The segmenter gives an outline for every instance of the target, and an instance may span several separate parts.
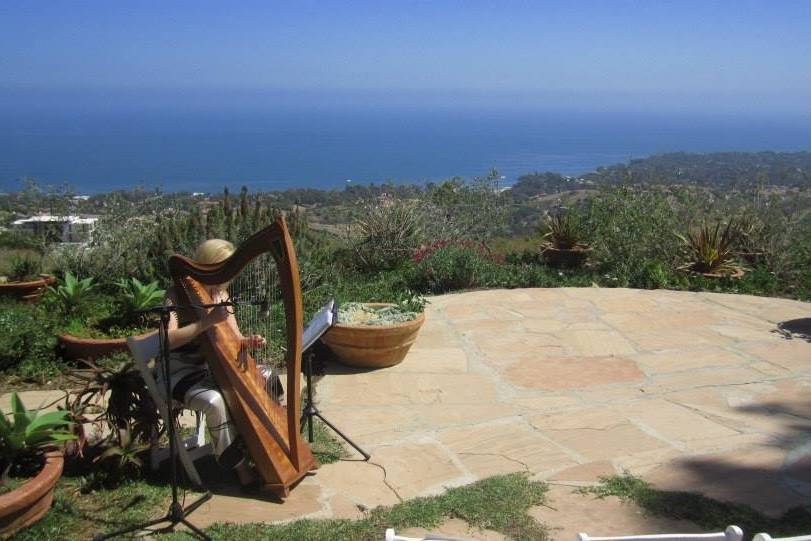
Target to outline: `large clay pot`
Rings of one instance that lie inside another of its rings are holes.
[[[51,508],[55,486],[63,471],[64,459],[61,451],[51,451],[46,454],[46,461],[42,470],[35,476],[11,492],[0,496],[0,536],[6,537],[40,520]]]
[[[592,249],[585,245],[576,245],[570,249],[556,248],[550,244],[542,247],[541,253],[545,262],[552,267],[563,268],[574,268],[581,267],[586,261]]]
[[[111,354],[128,350],[126,340],[126,338],[112,339],[101,339],[81,338],[66,334],[59,334],[58,340],[63,352],[63,356],[69,360],[94,360]]]
[[[43,276],[39,279],[23,282],[12,282],[0,284],[0,295],[14,298],[21,301],[32,303],[38,301],[47,286],[51,286],[56,283],[56,278],[52,276]]]
[[[411,321],[389,325],[358,325],[336,324],[326,333],[322,339],[338,357],[341,362],[350,366],[366,368],[379,368],[391,366],[402,362],[411,346],[414,342],[420,328],[425,320],[425,313],[420,313],[417,318]],[[384,303],[367,303],[372,307],[389,306]]]

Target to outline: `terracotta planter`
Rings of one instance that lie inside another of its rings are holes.
[[[51,286],[56,283],[56,278],[52,276],[43,276],[42,278],[24,282],[13,282],[0,284],[0,295],[14,298],[21,301],[32,303],[38,301],[47,286]]]
[[[742,278],[745,274],[744,269],[738,268],[730,272],[700,272],[693,269],[691,265],[690,265],[677,268],[679,271],[702,276],[706,278],[715,279],[727,278],[736,279]]]
[[[42,470],[35,476],[13,491],[0,496],[0,535],[5,537],[40,520],[50,509],[52,504],[55,485],[62,473],[64,464],[64,459],[61,451],[51,451],[46,454],[46,462]]]
[[[569,249],[556,248],[551,245],[547,245],[542,247],[541,253],[546,263],[553,267],[568,268],[575,268],[583,266],[592,250],[589,246],[583,245],[577,245]]]
[[[66,334],[59,334],[58,340],[63,352],[63,356],[69,360],[94,360],[111,354],[128,350],[126,342],[126,338],[112,339],[101,339],[81,338]]]
[[[349,366],[365,368],[381,368],[395,365],[401,362],[416,339],[419,330],[425,320],[425,313],[420,313],[417,318],[411,321],[396,324],[379,326],[365,325],[336,324],[326,333],[322,339],[338,357],[341,362]],[[376,307],[389,306],[384,303],[368,303],[368,306]]]

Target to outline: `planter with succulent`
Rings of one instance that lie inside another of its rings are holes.
[[[705,223],[698,228],[688,231],[686,235],[676,233],[677,237],[682,241],[688,262],[680,267],[680,271],[703,276],[707,278],[741,278],[744,274],[744,269],[736,263],[733,250],[740,235],[739,226],[732,221],[725,223],[719,221],[712,224]]]
[[[72,360],[92,360],[118,352],[126,351],[126,337],[143,333],[154,327],[154,322],[144,311],[162,302],[164,291],[159,289],[157,281],[145,285],[136,279],[122,280],[115,284],[116,296],[111,296],[100,293],[92,278],[78,279],[68,272],[63,284],[51,289],[56,304],[64,316],[65,324],[59,338],[65,357]]]
[[[576,268],[584,265],[591,251],[591,247],[583,241],[583,234],[581,221],[578,215],[572,211],[567,211],[559,213],[547,215],[542,229],[544,230],[543,241],[541,245],[541,253],[545,262],[553,267]]]
[[[402,362],[416,338],[419,330],[425,320],[424,310],[425,300],[420,297],[414,297],[402,303],[348,303],[340,306],[336,323],[321,339],[336,355],[341,362],[350,366],[364,368],[379,368],[391,366]]]
[[[11,264],[7,275],[0,277],[0,295],[14,298],[26,302],[37,302],[47,287],[53,285],[56,281],[55,277],[41,273],[42,267],[41,258],[30,254],[18,255],[11,258]]]
[[[7,536],[41,519],[51,507],[54,488],[63,470],[63,455],[60,444],[77,438],[71,429],[68,411],[56,411],[40,414],[35,410],[27,410],[17,394],[13,393],[11,397],[12,412],[10,417],[0,410],[0,467],[3,473],[0,489],[0,535]]]

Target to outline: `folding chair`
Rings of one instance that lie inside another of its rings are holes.
[[[436,534],[427,534],[427,536],[418,538],[401,536],[395,534],[395,530],[391,528],[388,528],[385,533],[385,541],[466,541],[468,540],[447,537]]]
[[[799,536],[792,537],[772,538],[769,534],[765,533],[759,533],[754,536],[753,541],[811,541],[811,534]]]
[[[729,525],[724,532],[704,534],[668,534],[646,535],[603,537],[592,537],[584,533],[577,534],[577,541],[742,541],[743,535],[741,528],[733,525]]]
[[[172,414],[170,418],[165,398],[165,392],[160,389],[149,365],[150,360],[155,359],[160,354],[160,341],[157,331],[141,335],[128,337],[127,344],[137,367],[163,419],[176,419],[175,414],[186,407],[175,400],[171,400]],[[205,426],[203,414],[195,411],[196,423],[196,434],[185,439],[176,431],[176,446],[181,463],[190,481],[197,487],[202,486],[201,478],[194,464],[194,460],[212,453],[212,446],[205,443]],[[161,463],[169,458],[169,449],[160,447],[155,440],[150,451],[150,463],[153,470],[158,469]]]

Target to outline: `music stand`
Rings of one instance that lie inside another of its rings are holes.
[[[309,444],[314,442],[313,417],[317,417],[334,432],[361,454],[367,462],[371,455],[361,448],[323,416],[314,403],[312,377],[312,361],[313,353],[308,349],[322,336],[326,333],[336,320],[338,307],[334,300],[330,300],[311,321],[304,333],[304,342],[303,347],[305,359],[305,374],[307,391],[305,396],[300,425],[301,432],[303,432],[306,424]]]
[[[195,535],[205,541],[211,541],[210,537],[201,530],[189,522],[186,517],[197,509],[212,497],[212,493],[208,490],[199,498],[185,508],[181,505],[178,495],[179,489],[177,471],[178,455],[174,421],[171,414],[172,396],[170,378],[170,351],[168,335],[168,325],[172,313],[182,307],[175,305],[162,305],[142,312],[147,313],[157,313],[160,317],[159,333],[160,353],[160,358],[164,375],[167,410],[167,417],[166,422],[170,453],[172,498],[167,514],[163,517],[117,530],[108,534],[98,534],[93,537],[93,541],[100,541],[113,538],[133,532],[147,529],[164,522],[169,522],[167,529],[171,532],[177,524],[183,524]],[[233,303],[226,302],[206,305],[195,305],[190,308],[211,308],[233,306]]]

